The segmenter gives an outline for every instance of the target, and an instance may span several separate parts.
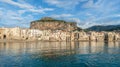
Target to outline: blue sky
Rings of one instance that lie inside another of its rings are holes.
[[[69,21],[73,21],[77,22],[78,26],[83,27],[81,28],[86,28],[95,25],[113,25],[120,24],[120,0],[0,0],[0,27],[16,27],[16,26],[28,28],[30,26],[30,22],[34,20],[38,20],[43,17],[53,17],[59,19],[63,19]]]

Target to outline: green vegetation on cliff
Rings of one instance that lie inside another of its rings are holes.
[[[63,20],[59,20],[49,17],[45,17],[39,20],[38,20],[32,22],[57,22],[64,23],[68,23],[66,24],[71,23],[76,24],[76,22],[67,22]]]
[[[119,30],[120,30],[120,25],[114,25],[102,26],[98,25],[100,26],[93,26],[89,28],[87,28],[87,30],[94,31],[115,31],[116,29],[116,31]]]

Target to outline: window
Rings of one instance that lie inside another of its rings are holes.
[[[6,35],[3,35],[3,39],[6,39]]]

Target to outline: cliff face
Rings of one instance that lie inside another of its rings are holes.
[[[31,22],[30,28],[33,29],[46,30],[56,30],[69,31],[81,30],[82,29],[78,28],[75,22],[68,22],[61,20],[56,20],[52,18],[46,17],[44,18],[43,18],[40,20],[35,21]]]

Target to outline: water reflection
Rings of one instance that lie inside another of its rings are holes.
[[[110,42],[106,43],[102,42],[24,42],[20,43],[16,42],[10,42],[8,43],[0,43],[0,52],[8,53],[10,52],[14,54],[28,53],[33,54],[31,53],[35,54],[33,53],[38,53],[44,56],[57,55],[63,55],[74,54],[78,53],[76,54],[84,54],[97,53],[101,52],[108,53],[114,53],[114,50],[112,49],[120,49],[120,42]]]
[[[15,67],[13,66],[20,67],[40,67],[38,66],[45,67],[75,67],[79,66],[84,67],[90,66],[91,67],[95,66],[99,64],[105,63],[104,65],[108,64],[107,66],[111,64],[111,65],[116,64],[116,65],[120,63],[120,42],[6,42],[1,42],[0,45],[0,67]],[[99,66],[102,67],[103,65]],[[5,61],[8,60],[10,61]],[[74,65],[76,66],[71,66]],[[97,67],[99,67],[98,65]],[[114,62],[111,62],[112,61]]]

